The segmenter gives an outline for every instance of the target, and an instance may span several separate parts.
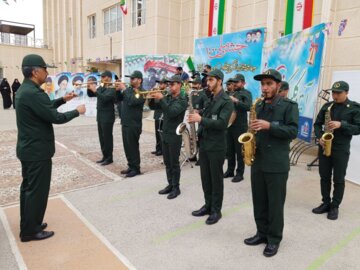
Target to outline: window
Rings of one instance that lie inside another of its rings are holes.
[[[120,4],[118,4],[114,6],[103,11],[104,19],[104,33],[105,35],[108,34],[115,32],[121,31],[122,27],[122,22],[121,20],[122,12],[120,8]]]
[[[95,15],[92,15],[88,17],[88,23],[89,37],[90,39],[94,39],[96,36],[96,19]]]
[[[139,26],[145,24],[145,19],[146,9],[145,0],[132,0],[132,26],[134,27]]]

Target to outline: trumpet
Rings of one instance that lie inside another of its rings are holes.
[[[135,93],[135,97],[138,98],[140,98],[140,96],[144,96],[142,97],[146,99],[150,99],[152,98],[151,95],[154,93],[158,93],[158,92],[162,93],[167,92],[167,89],[161,90],[158,88],[153,88],[152,90],[148,91],[138,91]],[[149,95],[151,96],[149,98],[148,94]]]
[[[95,84],[101,87],[107,86],[105,87],[109,88],[117,88],[115,87],[122,83],[124,83],[119,81],[111,82],[106,82],[106,83],[98,81],[88,81],[90,82],[82,83],[73,83],[74,88],[75,87],[86,88],[91,84]],[[126,84],[124,85],[127,87],[130,85]]]

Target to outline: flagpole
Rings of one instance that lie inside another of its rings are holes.
[[[121,79],[124,83],[125,79],[125,15],[126,14],[122,13],[122,38],[121,43],[122,41],[121,50]]]

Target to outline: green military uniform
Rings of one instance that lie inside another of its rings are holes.
[[[22,175],[23,179],[20,190],[20,236],[26,236],[33,235],[41,231],[41,227],[46,209],[50,186],[52,165],[52,158],[55,152],[54,132],[52,124],[61,124],[67,122],[80,115],[78,111],[74,110],[64,113],[58,113],[57,108],[66,102],[61,98],[51,101],[46,93],[40,87],[31,80],[25,78],[16,95],[16,113],[18,133],[17,147],[16,148],[17,156],[21,162],[22,166]],[[23,67],[26,66],[41,66],[36,62],[42,57],[31,55],[25,57],[23,61]]]
[[[116,91],[112,88],[99,87],[94,95],[97,97],[97,116],[98,132],[101,149],[104,161],[111,161],[112,163],[113,157],[113,127],[115,120],[115,114],[114,105],[116,97]]]
[[[162,148],[161,135],[160,133],[162,129],[162,114],[163,114],[161,109],[158,109],[154,111],[154,117],[153,115],[155,122],[155,127],[156,143],[155,152],[158,153],[162,153]]]
[[[117,92],[117,96],[119,101],[121,101],[121,119],[122,131],[123,145],[128,163],[128,168],[133,171],[140,173],[140,160],[139,141],[142,130],[142,121],[143,107],[145,100],[141,95],[138,99],[135,95],[136,93],[133,87],[129,87],[121,92]]]
[[[333,131],[334,137],[332,141],[331,156],[328,157],[323,154],[323,149],[319,144],[319,150],[318,154],[319,158],[319,169],[322,200],[324,204],[328,205],[332,208],[338,208],[341,203],[343,197],[345,185],[345,176],[350,153],[350,143],[352,136],[360,134],[360,104],[356,102],[346,99],[345,103],[339,103],[329,102],[323,105],[317,116],[314,126],[314,130],[316,138],[320,139],[324,132],[325,114],[329,107],[333,104],[330,111],[332,121],[341,121],[341,127]],[[332,201],[330,196],[331,188],[331,179],[332,173],[334,183],[333,196]]]
[[[245,167],[241,150],[241,145],[238,141],[239,136],[247,131],[248,127],[247,111],[249,111],[252,104],[252,95],[250,91],[244,88],[240,89],[236,89],[234,92],[233,97],[237,98],[240,102],[234,103],[234,109],[237,114],[235,120],[232,124],[227,131],[227,147],[228,167],[227,171],[233,173],[237,161],[236,175],[243,178],[244,171]]]
[[[226,131],[229,119],[233,110],[233,105],[228,95],[222,89],[208,104],[203,113],[201,122],[199,123],[198,136],[200,143],[199,155],[202,185],[205,199],[205,207],[211,211],[211,213],[220,213],[221,211],[223,198],[223,167],[226,151]]]
[[[180,169],[179,159],[181,146],[182,142],[182,137],[176,134],[176,129],[179,124],[183,122],[184,117],[187,106],[187,102],[186,98],[180,95],[174,98],[171,94],[162,98],[158,103],[154,100],[150,100],[149,105],[151,109],[161,109],[163,113],[162,147],[163,157],[164,163],[166,167],[167,180],[169,185],[174,189],[179,187],[180,175],[181,170]]]
[[[286,194],[286,185],[288,177],[288,172],[290,168],[289,160],[290,144],[291,140],[296,138],[298,130],[298,117],[299,115],[297,103],[289,99],[278,96],[273,99],[272,103],[258,102],[256,106],[256,114],[258,119],[262,119],[270,122],[270,130],[261,130],[256,133],[256,149],[255,160],[251,168],[251,180],[255,222],[257,226],[258,235],[263,238],[267,238],[268,244],[279,244],[282,239],[282,235],[284,223],[283,213]]]
[[[192,93],[192,103],[193,109],[198,110],[201,115],[203,111],[209,101],[208,97],[206,95],[203,90],[194,90]]]

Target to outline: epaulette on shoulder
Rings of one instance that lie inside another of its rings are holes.
[[[297,102],[293,100],[286,97],[287,98],[282,99],[286,102],[288,102],[293,104],[297,104]]]

